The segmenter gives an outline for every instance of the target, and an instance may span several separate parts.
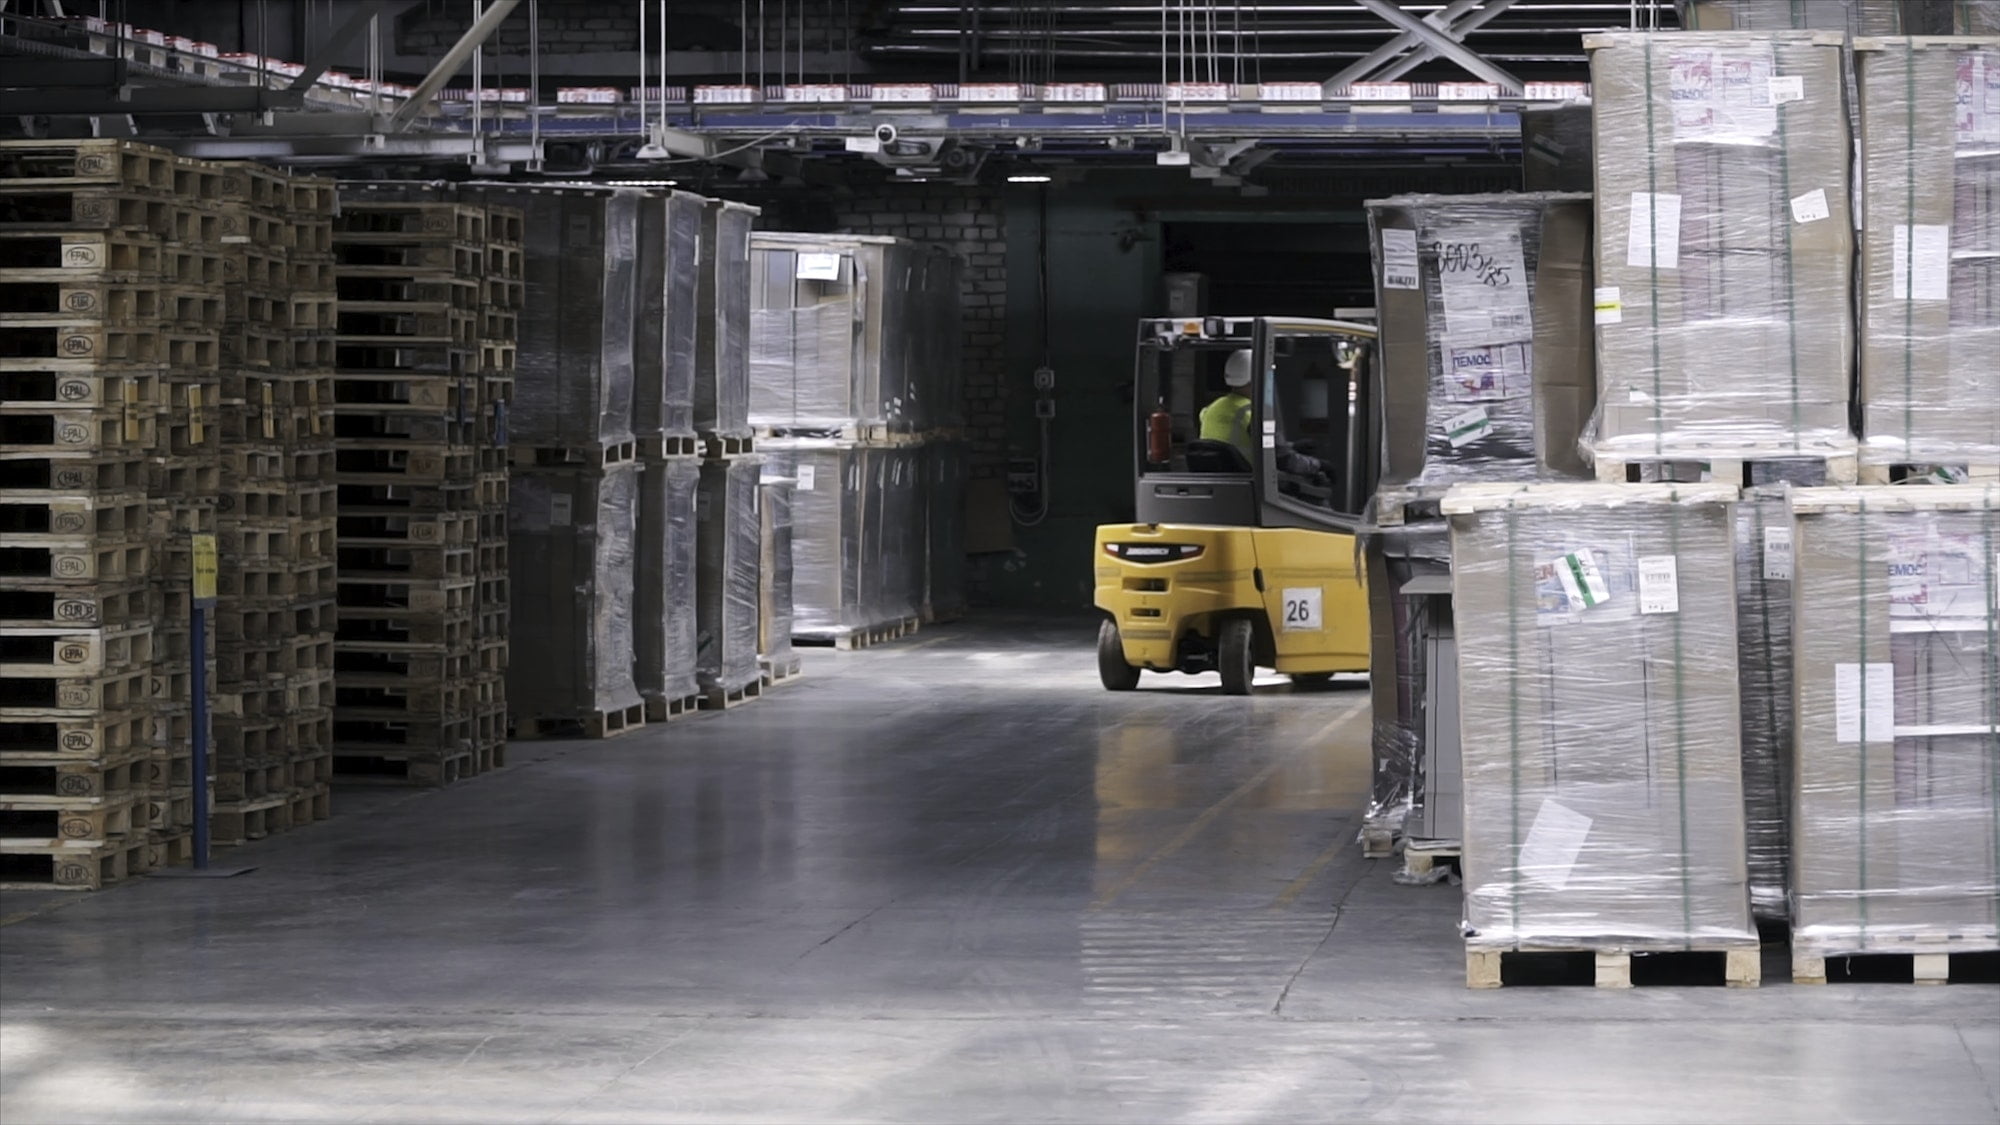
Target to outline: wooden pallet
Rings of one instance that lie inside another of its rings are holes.
[[[335,746],[332,751],[334,775],[344,781],[364,781],[435,787],[453,783],[477,774],[477,759],[470,749],[450,753],[432,752],[393,753],[376,748]]]
[[[636,460],[639,452],[639,442],[627,441],[599,446],[585,447],[554,447],[510,445],[507,451],[510,463],[516,466],[542,468],[602,468]]]
[[[850,421],[838,423],[806,424],[766,424],[752,427],[757,441],[771,440],[860,444],[878,447],[915,446],[939,439],[939,435],[928,431],[913,431],[887,423],[868,423]]]
[[[847,629],[829,634],[793,635],[795,645],[831,646],[844,651],[858,650],[916,634],[921,629],[921,618],[913,616],[872,626]]]
[[[2000,942],[1991,931],[1982,934],[1948,935],[1883,942],[1884,947],[1855,952],[1838,952],[1794,946],[1791,957],[1793,983],[1818,985],[1859,980],[1878,981],[1901,978],[1901,968],[1908,966],[1908,980],[1919,985],[1941,985],[1951,982],[1953,964],[1977,957],[1986,958],[2000,952]]]
[[[532,717],[514,717],[510,738],[517,740],[529,740],[571,738],[603,739],[620,736],[643,728],[647,723],[646,706],[643,702],[630,707],[595,712],[584,716]]]
[[[699,710],[724,710],[734,708],[752,702],[761,697],[763,690],[763,682],[761,677],[738,688],[726,690],[722,689],[713,689],[704,691],[699,698]]]
[[[1504,949],[1467,947],[1465,951],[1467,988],[1490,989],[1503,987],[1503,967],[1515,958],[1559,955],[1576,958],[1591,957],[1594,961],[1594,984],[1596,988],[1621,989],[1633,987],[1632,958],[1639,957],[1685,960],[1701,957],[1713,964],[1686,966],[1707,970],[1727,987],[1757,987],[1761,981],[1761,947],[1755,944],[1705,946],[1697,949],[1646,950],[1531,947]]]
[[[676,698],[650,698],[645,701],[645,719],[648,724],[670,722],[690,715],[699,709],[702,696],[698,693]]]
[[[702,452],[702,442],[692,437],[649,436],[638,439],[639,452],[644,459],[657,461],[672,458],[695,456]]]
[[[1879,485],[1920,482],[1985,484],[2000,483],[2000,462],[1962,462],[1938,464],[1893,462],[1877,463],[1864,462],[1860,467],[1860,484]]]
[[[0,841],[0,881],[0,890],[95,890],[144,872],[147,862],[147,837],[142,833],[134,837],[99,842],[45,843],[26,841]]]
[[[751,437],[732,437],[712,435],[702,435],[699,439],[703,455],[709,460],[718,460],[750,455],[755,452],[755,439]]]
[[[1831,485],[1850,485],[1856,483],[1859,471],[1858,454],[1852,449],[1812,449],[1748,448],[1728,446],[1704,447],[1695,445],[1658,456],[1641,456],[1600,453],[1595,456],[1595,479],[1607,483],[1635,483],[1646,479],[1648,466],[1667,464],[1706,464],[1708,480],[1744,487],[1753,486],[1753,468],[1763,465],[1797,466],[1803,463],[1817,463],[1822,466],[1820,483]]]
[[[141,746],[107,757],[76,759],[68,756],[11,751],[0,752],[0,800],[57,800],[74,801],[111,800],[134,797],[147,791],[152,771],[150,748]]]
[[[1358,836],[1364,859],[1389,858],[1394,856],[1397,836],[1393,829],[1378,826],[1364,825]]]
[[[1461,846],[1455,844],[1406,842],[1403,853],[1404,863],[1402,874],[1407,879],[1413,881],[1423,881],[1439,866],[1457,866],[1462,854]]]
[[[795,654],[779,659],[760,659],[761,678],[765,689],[790,682],[802,675],[802,662],[800,657]]]
[[[1392,487],[1379,488],[1374,500],[1375,507],[1374,524],[1379,527],[1395,527],[1441,519],[1437,505],[1446,488],[1419,486]]]

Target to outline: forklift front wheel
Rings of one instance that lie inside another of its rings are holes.
[[[1218,663],[1224,695],[1247,695],[1251,693],[1254,674],[1255,629],[1251,621],[1244,618],[1234,618],[1221,623],[1217,636]]]
[[[1142,670],[1126,662],[1118,629],[1111,620],[1103,620],[1100,626],[1097,646],[1098,668],[1103,686],[1110,691],[1131,691],[1137,688]]]

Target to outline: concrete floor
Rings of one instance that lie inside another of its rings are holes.
[[[604,743],[517,744],[510,769],[438,793],[340,794],[334,820],[227,856],[258,869],[231,881],[148,880],[90,897],[6,896],[0,933],[0,1121],[1005,1121],[2000,1121],[2000,999],[1989,985],[1790,987],[1774,946],[1762,990],[1531,988],[1464,990],[1456,888],[1396,886],[1389,861],[1362,861],[1352,840],[1366,788],[1368,717],[1362,690],[1222,698],[1211,680],[1149,678],[1143,693],[1113,697],[1096,687],[1088,625],[1009,622],[947,628],[860,654],[809,653],[807,678],[748,708]]]

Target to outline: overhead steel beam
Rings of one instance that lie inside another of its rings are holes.
[[[1521,81],[1508,72],[1466,47],[1455,39],[1387,0],[1355,0],[1360,6],[1384,20],[1418,37],[1424,46],[1455,63],[1482,80],[1501,86],[1504,91],[1518,95],[1524,89]]]
[[[406,104],[394,114],[389,124],[391,132],[404,129],[426,108],[437,93],[459,70],[477,49],[519,4],[522,0],[494,0],[468,30],[446,53],[420,83]]]
[[[386,0],[366,0],[355,7],[348,18],[305,64],[305,69],[293,79],[288,88],[301,91],[311,88],[331,64],[335,56],[345,49],[368,25],[373,18],[386,10]]]
[[[1352,82],[1365,81],[1379,69],[1395,60],[1406,51],[1421,44],[1419,36],[1404,30],[1341,71],[1323,85],[1330,87],[1345,86]],[[1425,17],[1425,21],[1441,29],[1449,28],[1455,20],[1479,7],[1480,0],[1453,0],[1446,7]]]
[[[1487,0],[1486,5],[1455,23],[1447,30],[1447,34],[1462,42],[1467,34],[1495,18],[1514,4],[1515,0]],[[1380,81],[1396,81],[1415,68],[1435,57],[1435,52],[1426,46],[1419,48],[1381,72],[1378,77]]]
[[[129,69],[125,60],[114,58],[50,58],[27,56],[8,57],[4,79],[7,88],[30,89],[57,87],[109,89],[123,85]]]
[[[114,115],[146,116],[212,113],[258,114],[271,110],[290,110],[303,108],[303,95],[297,92],[225,87],[129,87],[117,92],[102,92],[91,96],[76,89],[12,89],[0,91],[0,114],[27,114],[68,117]]]

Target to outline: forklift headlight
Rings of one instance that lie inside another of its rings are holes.
[[[1108,554],[1123,561],[1144,564],[1155,564],[1179,561],[1199,557],[1205,548],[1198,544],[1126,543],[1113,542],[1104,544],[1104,550]]]

